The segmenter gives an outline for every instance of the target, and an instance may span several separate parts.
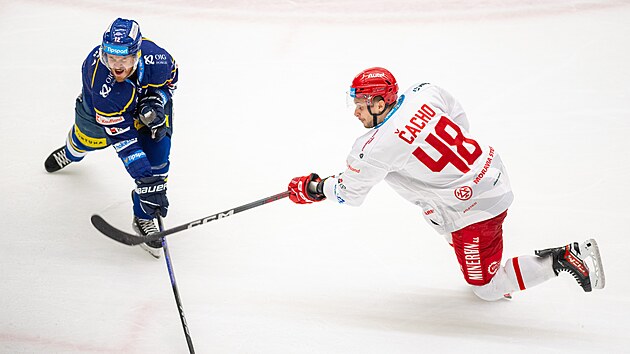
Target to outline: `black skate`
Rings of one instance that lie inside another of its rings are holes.
[[[562,271],[566,271],[572,275],[585,292],[590,292],[593,288],[600,289],[604,288],[605,284],[605,278],[598,246],[594,239],[589,239],[580,244],[576,242],[562,247],[534,251],[538,257],[544,257],[550,255],[553,259],[552,263],[555,274],[557,275]],[[590,263],[590,269],[588,264],[586,263]]]
[[[135,216],[134,215],[132,225],[133,229],[141,236],[147,236],[151,234],[159,232],[155,219],[142,219]],[[154,257],[159,259],[162,255],[162,245],[161,240],[155,240],[146,243],[140,244],[140,247],[149,253]]]
[[[72,161],[67,158],[65,151],[65,145],[51,153],[44,163],[46,171],[50,173],[55,172],[62,169],[71,163]]]

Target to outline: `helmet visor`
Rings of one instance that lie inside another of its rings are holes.
[[[371,100],[369,96],[364,94],[355,95],[349,91],[346,96],[346,110],[351,114],[358,117],[359,116],[364,115],[364,112],[369,112],[369,105],[371,104]]]
[[[350,90],[346,92],[346,107],[353,110],[357,108],[361,108],[362,106],[366,106],[371,105],[372,101],[372,96],[368,94],[356,94],[355,88],[350,88]]]
[[[136,67],[138,60],[138,55],[134,54],[124,56],[102,53],[102,57],[105,64],[111,70],[125,70]]]

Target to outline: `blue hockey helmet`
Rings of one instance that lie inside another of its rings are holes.
[[[139,58],[141,45],[142,41],[142,37],[138,23],[136,21],[126,19],[118,18],[112,22],[103,35],[102,43],[100,49],[100,55],[101,59],[106,66],[109,67],[106,54],[118,56],[134,56],[134,69]]]
[[[136,21],[119,18],[113,21],[103,35],[102,46],[102,52],[109,54],[123,56],[136,54],[140,49],[142,38],[139,26]]]

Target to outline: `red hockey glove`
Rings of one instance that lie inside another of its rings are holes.
[[[293,178],[289,184],[287,189],[291,192],[289,196],[290,200],[297,204],[307,204],[320,201],[326,198],[324,194],[315,192],[316,193],[310,192],[308,187],[310,182],[314,182],[318,183],[322,180],[317,174],[313,173],[307,176],[297,177]]]

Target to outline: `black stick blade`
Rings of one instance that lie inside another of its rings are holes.
[[[114,227],[102,218],[101,216],[95,214],[91,216],[91,222],[95,228],[106,236],[114,240],[119,242],[130,246],[137,245],[147,242],[147,238],[133,234],[128,233],[118,229]]]

